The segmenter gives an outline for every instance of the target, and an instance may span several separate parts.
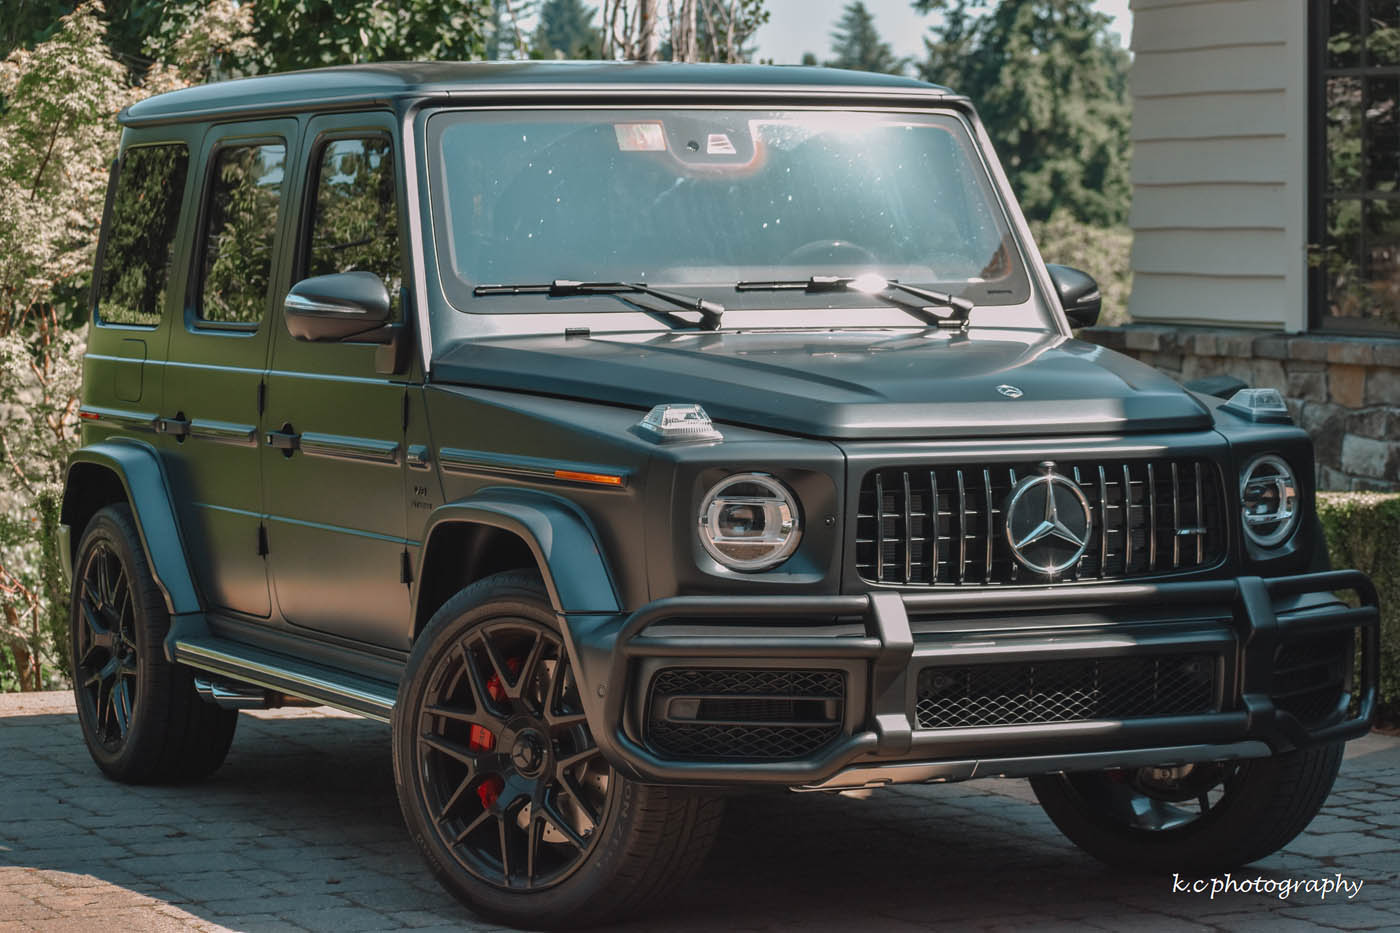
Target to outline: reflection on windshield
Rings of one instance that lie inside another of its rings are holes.
[[[710,287],[745,280],[871,273],[908,283],[923,283],[986,305],[1019,303],[1030,295],[1024,267],[964,126],[953,116],[818,112],[662,111],[439,114],[429,124],[439,261],[450,298],[460,308],[485,312],[469,294],[480,283],[548,281],[563,278]],[[501,302],[489,311],[516,310]]]

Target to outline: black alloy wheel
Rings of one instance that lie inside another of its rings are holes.
[[[1232,869],[1275,853],[1304,830],[1325,802],[1339,769],[1343,745],[1334,743],[1248,760],[1207,762],[1144,768],[1032,776],[1031,785],[1045,812],[1069,839],[1092,856],[1118,869],[1158,871]]]
[[[203,702],[194,689],[192,670],[171,662],[163,651],[171,620],[162,593],[151,572],[132,511],[124,502],[101,508],[86,525],[76,552],[71,594],[69,647],[78,717],[92,760],[111,778],[130,783],[177,782],[199,779],[215,771],[227,756],[239,714]]]
[[[1201,820],[1209,820],[1239,788],[1240,766],[1239,762],[1210,762],[1173,767],[1147,768],[1068,774],[1064,779],[1085,804],[1125,827],[1145,832],[1160,832],[1183,828]]]
[[[440,607],[416,638],[400,684],[391,727],[395,782],[405,823],[436,878],[472,910],[499,923],[530,929],[571,928],[609,923],[655,904],[704,860],[718,829],[723,799],[697,790],[639,783],[612,768],[596,745],[582,704],[583,688],[540,575],[524,570],[502,572],[471,583]]]
[[[581,864],[595,844],[610,800],[607,790],[613,775],[590,736],[560,636],[529,619],[510,619],[471,629],[441,660],[431,676],[415,739],[423,792],[438,836],[464,870],[486,883],[506,889],[545,889],[568,877]]]
[[[139,695],[140,662],[135,635],[135,606],[126,568],[109,542],[99,540],[85,553],[83,563],[76,575],[74,642],[74,680],[79,700],[86,708],[98,741],[109,751],[116,751],[127,737]]]

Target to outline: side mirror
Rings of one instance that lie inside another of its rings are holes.
[[[1063,265],[1047,264],[1047,269],[1054,284],[1062,307],[1072,327],[1076,329],[1093,326],[1097,322],[1101,309],[1102,299],[1098,283],[1086,273]]]
[[[335,341],[361,337],[372,342],[385,342],[373,331],[383,331],[390,317],[390,299],[384,283],[378,276],[365,270],[305,278],[290,289],[284,301],[284,316],[288,330],[296,339],[311,341]]]

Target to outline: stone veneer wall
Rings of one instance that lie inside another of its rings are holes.
[[[1184,382],[1208,376],[1230,375],[1254,387],[1275,387],[1285,395],[1296,422],[1312,435],[1316,449],[1319,489],[1400,491],[1400,339],[1287,334],[1252,331],[1136,324],[1119,327],[1096,327],[1083,330],[1079,337],[1137,358]]]

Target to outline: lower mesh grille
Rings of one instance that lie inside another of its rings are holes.
[[[645,740],[658,755],[670,759],[789,760],[807,757],[841,736],[846,678],[841,671],[744,669],[669,668],[658,673],[651,683]]]
[[[1324,721],[1338,711],[1343,696],[1349,692],[1354,648],[1353,632],[1343,631],[1292,640],[1278,648],[1274,665],[1272,699],[1277,708],[1290,713],[1305,725],[1314,725]]]
[[[1216,710],[1217,657],[1207,654],[1176,654],[1142,657],[1054,660],[1030,663],[1007,663],[924,668],[918,677],[917,724],[920,729],[1015,725],[1197,714]]]

